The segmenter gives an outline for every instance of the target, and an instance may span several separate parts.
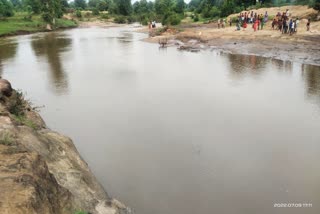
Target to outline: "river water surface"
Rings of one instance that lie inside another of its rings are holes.
[[[116,197],[134,209],[137,214],[251,214],[291,213],[320,214],[320,67],[253,56],[223,54],[216,51],[202,51],[198,53],[180,52],[176,48],[158,49],[158,45],[141,42],[146,35],[134,32],[134,27],[120,28],[82,28],[72,30],[15,37],[0,40],[0,72],[2,77],[11,81],[14,88],[22,89],[37,106],[45,105],[40,111],[48,126],[71,137],[79,151],[110,195]],[[274,203],[309,203],[308,208],[274,208]]]

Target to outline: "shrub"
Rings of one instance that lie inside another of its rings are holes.
[[[14,119],[18,124],[27,126],[33,129],[34,130],[35,130],[39,129],[38,125],[31,120],[26,117],[25,115],[21,115],[17,116],[15,114]]]
[[[0,144],[4,145],[9,146],[13,144],[14,144],[14,137],[11,133],[7,132],[2,132],[0,135]]]
[[[106,13],[102,13],[100,16],[101,19],[109,19],[109,15]]]
[[[82,14],[80,10],[76,10],[75,15],[77,16],[75,17],[82,18]]]
[[[182,18],[177,14],[175,13],[169,13],[165,15],[162,20],[162,24],[165,25],[178,25],[181,21]]]
[[[197,14],[195,14],[193,18],[194,23],[195,22],[198,22],[199,20],[199,15]]]
[[[133,23],[137,21],[137,18],[134,16],[128,16],[127,19],[128,24],[129,23]]]
[[[125,17],[126,16],[118,16],[114,18],[114,22],[120,24],[125,24],[127,21]]]
[[[92,15],[98,16],[99,14],[99,10],[96,8],[95,7],[92,11]]]
[[[26,109],[28,104],[27,101],[25,101],[23,93],[19,91],[16,92],[16,93],[12,95],[13,99],[12,100],[9,104],[8,109],[10,113],[15,115],[17,116],[24,115],[25,109]]]
[[[88,212],[82,211],[77,211],[73,214],[88,214]]]
[[[169,17],[169,23],[172,25],[176,25],[180,24],[181,20],[181,18],[176,14]]]
[[[149,22],[147,18],[145,16],[144,18],[140,20],[140,23],[143,25],[148,25],[148,21]]]

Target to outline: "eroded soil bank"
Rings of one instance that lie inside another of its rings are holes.
[[[16,91],[11,88],[11,84],[6,80],[0,78],[0,194],[0,213],[6,213],[23,214],[30,213],[53,214],[72,214],[78,211],[83,211],[96,214],[106,214],[131,213],[130,209],[125,206],[117,200],[110,198],[91,172],[87,164],[80,156],[71,139],[47,128],[46,125],[40,116],[23,97],[22,93]]]

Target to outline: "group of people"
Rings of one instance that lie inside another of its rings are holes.
[[[248,26],[250,24],[252,24],[253,31],[262,30],[264,26],[268,21],[269,19],[269,15],[267,11],[266,11],[264,15],[262,14],[257,14],[256,12],[250,11],[252,12],[248,12],[240,13],[238,17],[237,16],[236,26],[236,30],[241,30],[242,27],[244,31]],[[300,21],[299,18],[291,18],[290,19],[291,15],[288,8],[286,11],[282,13],[278,12],[275,18],[273,19],[272,24],[272,29],[275,30],[279,30],[281,33],[285,34],[289,34],[291,35],[297,32],[297,29]],[[308,32],[310,29],[310,19],[309,19],[306,26]],[[229,23],[231,27],[232,25],[232,19],[230,17]],[[222,24],[218,22],[218,26],[219,28]]]
[[[248,26],[248,24],[252,24],[252,28],[255,30],[253,31],[262,30],[266,22],[268,22],[268,20],[269,16],[267,10],[264,15],[262,14],[258,14],[251,11],[251,14],[250,12],[240,13],[237,20],[236,27],[237,27],[236,30],[240,30],[241,28],[246,29]],[[230,26],[232,25],[232,21],[230,19]]]
[[[282,15],[279,11],[274,19],[273,18],[272,25],[272,29],[274,30],[278,30],[282,32],[282,34],[289,34],[291,35],[297,32],[297,28],[299,24],[300,21],[299,18],[293,19],[294,18],[289,18],[290,14],[288,8],[287,11],[282,13]]]

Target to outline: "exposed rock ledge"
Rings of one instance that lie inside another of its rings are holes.
[[[83,211],[94,214],[122,214],[131,213],[129,208],[126,207],[118,201],[110,198],[91,172],[86,163],[80,156],[75,147],[71,139],[47,128],[40,116],[28,103],[19,92],[12,90],[9,82],[0,78],[0,214],[32,214],[36,213],[43,214],[73,214],[79,211]]]

